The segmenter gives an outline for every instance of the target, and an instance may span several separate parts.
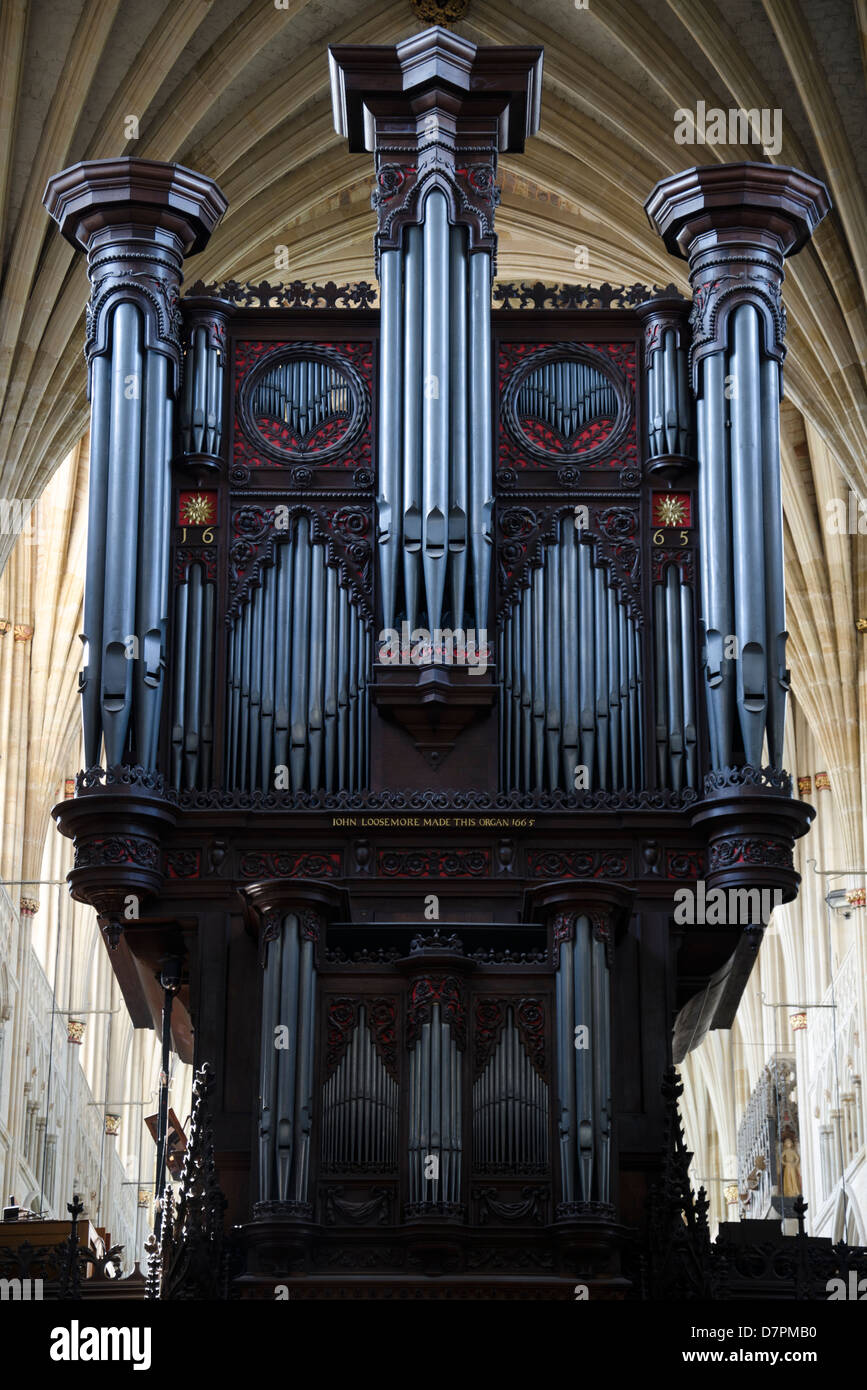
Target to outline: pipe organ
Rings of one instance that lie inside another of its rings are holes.
[[[540,124],[541,50],[484,48],[436,27],[389,48],[338,46],[329,53],[336,128],[353,153],[372,155],[377,284],[193,285],[179,298],[183,260],[204,248],[226,205],[215,183],[181,167],[134,158],[80,163],[50,180],[45,206],[90,263],[91,488],[81,692],[87,766],[54,816],[76,845],[71,893],[92,905],[135,1026],[159,1025],[150,981],[166,954],[185,963],[172,1011],[174,1048],[216,1074],[215,1158],[230,1210],[239,1295],[349,1296],[360,1273],[383,1298],[398,1281],[414,1298],[460,1285],[491,1298],[518,1284],[531,1297],[571,1298],[577,1268],[598,1297],[621,1297],[642,1255],[645,1204],[667,1131],[657,1086],[668,1064],[732,1018],[761,939],[762,923],[676,926],[673,894],[692,885],[798,891],[791,850],[812,817],[781,765],[787,687],[778,420],[783,352],[782,270],[828,210],[825,188],[806,174],[768,164],[714,165],[666,178],[648,197],[647,213],[672,254],[689,260],[691,300],[669,287],[545,287],[496,279],[497,157],[521,152]]]

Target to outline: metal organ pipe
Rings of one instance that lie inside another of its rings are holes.
[[[574,784],[575,768],[578,762],[579,710],[578,677],[579,647],[579,613],[577,599],[577,560],[575,527],[567,516],[561,523],[560,533],[562,614],[561,657],[561,706],[563,785],[568,789]],[[526,595],[521,593],[521,612],[526,602]]]
[[[93,360],[91,376],[91,420],[88,516],[88,560],[85,577],[83,626],[84,658],[79,684],[82,700],[83,729],[86,767],[99,764],[102,733],[101,706],[100,702],[105,583],[105,559],[108,506],[108,466],[110,431],[111,370],[108,356],[100,355]]]
[[[112,316],[111,400],[105,571],[105,593],[101,703],[106,762],[109,766],[124,762],[132,708],[133,661],[130,654],[130,639],[138,639],[135,628],[142,398],[142,320],[137,306],[131,303],[120,303]]]
[[[763,531],[765,545],[764,570],[766,608],[766,637],[768,656],[768,711],[767,734],[771,766],[783,766],[783,744],[787,693],[789,689],[789,672],[786,665],[786,622],[779,428],[780,367],[772,358],[764,358],[761,364],[762,486],[764,506]]]
[[[735,675],[731,659],[725,653],[725,638],[735,632],[732,587],[732,540],[725,384],[726,365],[722,353],[708,356],[703,365],[702,418],[705,430],[699,473],[705,475],[700,492],[700,520],[704,576],[703,603],[706,674],[712,761],[716,768],[732,764],[732,749]]]
[[[449,314],[450,298],[448,210],[444,194],[435,188],[426,201],[423,229],[424,248],[423,353],[423,427],[422,472],[423,513],[422,539],[427,625],[431,630],[440,626],[446,577],[446,520],[449,509],[449,439],[450,429]]]
[[[403,508],[403,566],[404,584],[403,605],[409,625],[414,628],[417,622],[422,540],[422,479],[421,424],[423,391],[422,368],[423,274],[422,228],[413,226],[406,231],[404,280],[405,290],[403,327],[404,332],[403,449],[404,473]],[[393,331],[387,317],[392,304],[382,301],[382,333],[387,336]]]
[[[560,1161],[562,1200],[566,1202],[575,1200],[574,1191],[576,1172],[576,1145],[577,1131],[576,1104],[575,993],[573,985],[573,962],[574,950],[572,941],[563,941],[560,945],[559,967],[555,976],[555,993],[556,1003]]]
[[[377,502],[379,562],[383,623],[386,628],[394,626],[402,496],[401,491],[402,472],[400,451],[402,390],[395,389],[402,380],[403,369],[401,324],[402,270],[401,252],[395,250],[383,252],[380,265],[380,280],[382,311],[381,374],[384,382],[393,383],[392,389],[383,391],[380,399],[378,465],[380,488]]]
[[[489,252],[479,250],[470,255],[469,363],[470,417],[471,421],[470,448],[471,537],[474,603],[473,624],[477,629],[486,628],[492,557],[492,522],[493,506],[492,473],[493,446],[492,433],[492,360],[490,312],[491,258]]]
[[[170,490],[169,463],[166,442],[170,436],[172,405],[169,395],[168,360],[163,354],[151,352],[144,357],[141,494],[141,570],[137,585],[135,630],[139,644],[138,659],[135,663],[135,748],[141,752],[143,765],[151,767],[156,765],[159,730],[160,690],[165,664],[165,634],[167,613],[164,605],[168,564],[167,498]]]
[[[449,262],[450,280],[449,360],[450,374],[450,452],[448,514],[448,575],[451,598],[451,607],[453,625],[462,626],[464,613],[468,546],[468,424],[469,404],[468,387],[467,256],[465,227],[449,228],[450,254]]]
[[[738,637],[738,659],[736,667],[738,713],[745,760],[754,766],[760,766],[767,718],[767,656],[764,565],[755,563],[764,558],[763,529],[763,486],[760,405],[759,330],[757,312],[753,304],[741,304],[732,315],[732,372],[735,388],[730,400],[730,430],[734,576],[735,631]]]

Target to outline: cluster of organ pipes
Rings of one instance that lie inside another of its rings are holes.
[[[269,943],[263,983],[259,1157],[259,1200],[306,1202],[309,1175],[313,1101],[313,1073],[316,976],[313,941],[304,935],[296,915],[286,915],[276,939]],[[279,1027],[289,1030],[285,1048],[274,1045]]]
[[[537,420],[556,432],[566,444],[571,442],[579,429],[593,421],[600,419],[614,420],[619,412],[616,393],[610,381],[594,367],[578,362],[562,361],[545,364],[530,372],[521,384],[516,401],[516,411],[520,421]]]
[[[227,666],[228,708],[226,752],[227,785],[244,789],[356,790],[368,784],[369,677],[372,637],[327,557],[324,543],[311,541],[310,519],[303,515],[296,520],[289,539],[276,547],[275,564],[263,567],[260,587],[252,589],[229,629]]]
[[[500,638],[500,786],[505,790],[639,789],[643,779],[642,693],[643,683],[641,632],[617,588],[611,585],[607,566],[595,563],[593,541],[580,537],[571,514],[561,520],[557,540],[543,548],[542,563],[531,571],[528,586],[520,591],[502,627]],[[586,778],[575,779],[580,767],[586,768]]]
[[[533,1066],[525,1049],[515,1022],[513,1008],[509,1005],[504,1027],[483,1071],[473,1085],[473,1163],[476,1170],[487,1172],[515,1170],[544,1170],[548,1160],[548,1087]]]
[[[555,982],[557,1042],[561,1193],[563,1202],[609,1201],[611,1121],[610,985],[605,943],[594,936],[590,919],[582,914],[574,922],[574,940],[562,940]]]
[[[337,1169],[359,1165],[387,1168],[396,1166],[398,1154],[398,1086],[387,1071],[376,1051],[368,1025],[366,1007],[362,1002],[358,1010],[358,1018],[346,1050],[337,1067],[322,1087],[322,1160],[324,1169]]]
[[[323,423],[338,418],[348,418],[351,412],[350,388],[346,377],[334,366],[320,361],[297,359],[278,364],[267,371],[254,387],[250,403],[253,416],[258,420],[277,420],[289,426],[293,435],[301,442],[316,432]]]
[[[384,627],[393,628],[401,618],[415,628],[423,616],[432,631],[449,618],[454,627],[486,628],[491,568],[492,463],[491,396],[490,254],[480,249],[468,255],[466,227],[449,227],[446,196],[434,187],[425,200],[423,225],[405,228],[402,250],[386,250],[381,257],[381,380],[403,387],[384,391],[380,401],[379,440],[378,548]]]
[[[172,781],[175,787],[206,789],[212,785],[214,669],[215,643],[216,583],[207,579],[202,563],[190,563],[185,579],[176,585],[174,647],[176,654],[171,735]]]
[[[662,334],[662,346],[647,355],[646,375],[648,406],[648,434],[649,454],[652,459],[668,455],[687,457],[693,453],[692,406],[688,380],[687,355],[684,348],[678,347],[676,331],[668,327]]]
[[[223,402],[225,365],[223,351],[210,341],[206,325],[193,323],[185,354],[183,386],[180,400],[179,423],[183,455],[206,456],[219,462],[221,458],[223,426]]]
[[[765,743],[771,766],[782,767],[785,706],[790,677],[786,665],[786,629],[779,433],[780,368],[776,361],[760,352],[760,319],[754,304],[740,304],[728,319],[728,349],[706,356],[701,363],[697,407],[699,450],[699,507],[701,528],[702,636],[712,767],[721,769],[741,760],[756,767],[762,765]]]
[[[144,347],[144,315],[136,303],[126,301],[109,310],[108,352],[94,355],[91,366],[91,425],[87,571],[84,604],[84,663],[80,681],[86,766],[99,765],[103,740],[106,766],[122,763],[133,751],[133,760],[150,769],[156,767],[164,668],[168,602],[168,566],[173,404],[169,379],[170,361],[164,353]]]
[[[461,1055],[448,1023],[442,1019],[439,1003],[433,1003],[429,1020],[422,1024],[419,1038],[409,1054],[409,1203],[457,1203],[460,1199],[460,1178],[462,1143],[462,1116]],[[430,1156],[438,1157],[438,1164],[428,1166]]]
[[[665,569],[663,582],[654,585],[654,650],[657,774],[659,786],[676,790],[697,785],[697,717],[694,675],[694,617],[692,587],[684,581],[679,565],[672,563]]]

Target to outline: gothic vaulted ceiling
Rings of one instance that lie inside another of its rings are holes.
[[[519,7],[472,0],[456,30],[480,44],[544,44],[545,68],[541,131],[523,155],[502,158],[499,277],[504,280],[670,282],[687,289],[683,263],[672,261],[647,223],[642,204],[656,180],[690,164],[763,157],[755,146],[677,144],[678,108],[764,108],[781,113],[775,162],[801,167],[826,180],[835,210],[789,268],[784,292],[789,318],[783,446],[786,521],[791,563],[790,622],[797,691],[812,722],[838,744],[828,755],[845,780],[857,777],[858,754],[846,734],[858,720],[852,684],[854,621],[865,600],[863,538],[829,536],[823,520],[827,498],[867,490],[865,379],[867,236],[864,66],[867,61],[867,0],[591,0],[587,9],[569,0],[525,0]],[[218,179],[230,209],[208,248],[188,268],[194,279],[372,280],[371,160],[348,152],[333,128],[325,47],[335,41],[391,43],[425,26],[408,0],[370,5],[337,0],[4,0],[0,22],[0,233],[3,266],[0,305],[0,497],[36,497],[87,426],[82,319],[88,288],[83,258],[61,239],[40,203],[48,176],[76,160],[128,153],[181,162]],[[288,247],[289,271],[275,271],[275,247]],[[586,269],[575,270],[578,248],[586,248]]]

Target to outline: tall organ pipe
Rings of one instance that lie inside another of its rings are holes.
[[[86,767],[99,764],[102,735],[101,700],[102,638],[104,616],[105,568],[108,504],[108,478],[112,375],[108,356],[100,355],[94,359],[91,377],[91,422],[88,515],[88,560],[85,577],[83,627],[84,661],[79,683],[82,700],[82,713]]]
[[[404,605],[407,619],[412,629],[417,625],[422,541],[422,468],[421,423],[423,387],[422,372],[423,263],[422,229],[413,225],[406,230],[406,246],[404,324],[403,461],[403,499]],[[390,325],[383,319],[383,333],[390,333]],[[387,314],[388,306],[383,302],[383,315]]]
[[[561,696],[562,753],[564,784],[567,789],[573,787],[576,767],[578,760],[579,712],[578,670],[579,654],[579,617],[577,587],[577,564],[575,528],[568,517],[561,524],[561,583],[562,587]],[[522,607],[526,600],[522,595]]]
[[[450,283],[448,210],[444,194],[436,188],[427,198],[424,221],[423,404],[422,460],[423,526],[422,530],[423,560],[428,628],[440,627],[446,576],[446,520],[449,508],[449,416],[450,396],[449,363],[449,321]]]
[[[493,504],[492,481],[493,455],[492,426],[492,360],[490,306],[491,262],[490,252],[478,250],[470,256],[469,383],[471,406],[470,458],[471,504],[470,521],[474,602],[473,622],[477,628],[486,628],[492,557],[492,522]]]
[[[167,439],[170,435],[172,405],[168,391],[168,359],[162,354],[150,352],[144,358],[144,383],[143,450],[141,484],[141,562],[137,588],[135,629],[139,645],[139,655],[135,665],[135,747],[144,767],[156,766],[159,730],[160,692],[165,664],[165,633],[167,613],[164,604],[168,563],[168,528],[166,524],[166,501],[170,487]]]
[[[120,303],[113,314],[112,380],[105,574],[105,596],[102,677],[102,715],[107,765],[119,764],[124,760],[131,713],[133,666],[129,645],[135,633],[141,424],[142,322],[138,308],[132,303]]]
[[[449,395],[450,409],[450,450],[448,517],[448,567],[451,619],[453,627],[463,627],[464,620],[468,541],[468,420],[467,271],[466,230],[461,227],[449,228],[450,246],[450,321],[449,365],[451,374]]]
[[[589,1201],[591,1197],[594,1168],[594,1153],[597,1135],[597,1086],[596,1063],[601,1041],[597,1034],[593,1006],[593,982],[591,974],[591,931],[589,919],[581,915],[576,922],[573,955],[573,973],[572,986],[574,997],[575,1027],[582,1029],[581,1040],[585,1045],[575,1047],[575,1109],[577,1140],[577,1185],[582,1200]]]
[[[730,483],[727,441],[725,383],[726,365],[722,354],[713,354],[703,363],[704,397],[703,419],[705,435],[700,474],[706,474],[699,501],[703,506],[700,521],[706,586],[703,595],[708,702],[712,737],[712,761],[717,768],[732,764],[732,719],[734,707],[734,670],[726,649],[726,637],[735,632],[732,593],[732,536],[730,506]]]
[[[395,623],[395,603],[400,531],[402,464],[400,451],[401,429],[401,406],[405,391],[398,389],[403,373],[401,319],[402,279],[401,252],[393,250],[382,253],[380,268],[382,336],[381,351],[381,371],[384,388],[380,397],[378,450],[380,491],[377,503],[378,523],[379,569],[384,627],[393,627]]]
[[[768,676],[768,714],[767,733],[771,766],[783,766],[783,744],[787,693],[789,689],[789,672],[786,665],[786,622],[779,428],[780,367],[772,358],[765,358],[761,365],[762,477],[764,509],[763,526],[765,561],[766,635],[769,665]]]
[[[547,660],[546,667],[548,686],[546,697],[546,741],[549,786],[558,785],[560,766],[560,744],[562,720],[561,651],[561,601],[560,548],[553,545],[546,553],[548,581],[546,610],[547,630],[545,647]]]
[[[576,1002],[573,979],[573,942],[565,941],[560,944],[560,958],[555,980],[557,1038],[560,1162],[562,1201],[567,1202],[575,1200],[577,1120],[576,1115],[576,1077],[575,1014]]]
[[[768,685],[765,592],[765,569],[763,561],[763,481],[760,407],[759,326],[755,305],[743,304],[736,309],[731,321],[733,350],[731,362],[735,388],[730,400],[731,484],[733,530],[735,631],[738,637],[737,702],[744,755],[748,764],[760,766],[767,716]]]

